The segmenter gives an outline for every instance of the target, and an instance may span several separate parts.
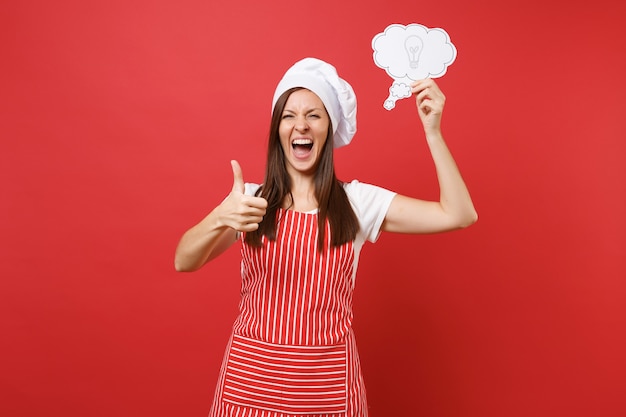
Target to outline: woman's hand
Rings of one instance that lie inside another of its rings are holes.
[[[215,208],[201,221],[186,232],[182,237],[176,249],[175,262],[176,271],[194,271],[200,268],[206,263],[222,253],[236,241],[238,232],[249,232],[257,229],[265,214],[268,201],[262,198],[245,195],[245,189],[241,167],[237,161],[231,161],[234,179],[232,190],[222,203]]]
[[[218,206],[219,220],[222,225],[227,226],[239,232],[250,232],[258,229],[259,225],[265,214],[268,203],[264,198],[245,195],[245,189],[242,171],[240,166],[237,161],[233,160],[231,164],[233,172],[233,186],[231,191],[224,201]]]
[[[441,128],[441,119],[445,103],[445,97],[434,80],[427,78],[412,83],[412,92],[416,97],[416,102],[417,110],[425,131],[427,135],[431,133],[439,133]]]

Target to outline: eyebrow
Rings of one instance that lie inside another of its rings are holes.
[[[324,111],[324,109],[319,107],[315,107],[305,111],[306,114],[316,111]],[[284,108],[283,112],[287,112],[296,113],[296,111],[288,108]]]

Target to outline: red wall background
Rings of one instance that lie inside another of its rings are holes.
[[[338,175],[345,180],[356,178],[424,198],[437,197],[435,177],[412,102],[403,99],[391,113],[381,108],[392,80],[372,62],[371,38],[393,22],[445,28],[458,50],[458,58],[439,83],[448,98],[443,131],[470,188],[481,220],[464,231],[434,236],[385,235],[364,250],[357,281],[355,323],[373,417],[402,415],[442,417],[626,416],[626,242],[625,5],[619,1],[467,1],[415,2],[406,0],[289,2],[227,1],[45,1],[27,0],[3,5],[0,15],[0,238],[0,416],[203,416],[207,414],[238,298],[238,249],[232,250],[196,274],[176,274],[172,257],[179,236],[224,198],[231,186],[230,158],[239,159],[247,181],[261,181],[272,91],[286,68],[305,55],[332,61],[353,86],[359,98],[359,131],[352,146],[337,151]]]

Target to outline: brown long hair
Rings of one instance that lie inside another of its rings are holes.
[[[354,240],[359,229],[358,221],[343,187],[343,183],[337,179],[334,168],[333,151],[333,130],[329,122],[329,130],[314,177],[315,195],[319,206],[318,213],[318,248],[321,252],[324,248],[326,219],[330,227],[330,245],[335,247]],[[262,247],[261,237],[265,236],[271,240],[275,240],[278,217],[278,212],[288,195],[293,200],[291,193],[291,180],[287,171],[284,152],[280,143],[279,130],[282,114],[288,98],[293,92],[302,89],[298,87],[288,90],[279,97],[273,110],[268,141],[268,147],[266,169],[264,183],[255,194],[267,200],[268,204],[264,218],[256,231],[246,233],[244,241],[252,247]]]

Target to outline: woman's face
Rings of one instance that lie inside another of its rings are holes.
[[[279,137],[286,159],[286,168],[290,175],[298,174],[313,175],[317,166],[320,155],[327,138],[330,120],[322,101],[316,94],[305,88],[294,92],[289,96],[282,114],[279,126]]]

